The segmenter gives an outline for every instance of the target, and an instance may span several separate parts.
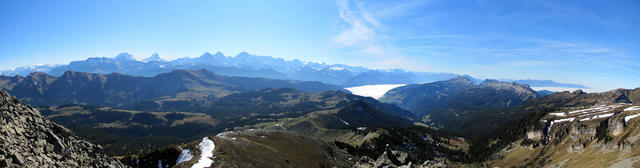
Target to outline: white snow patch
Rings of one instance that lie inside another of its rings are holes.
[[[199,168],[210,167],[213,162],[214,161],[210,158],[213,156],[213,150],[215,149],[215,145],[213,141],[209,139],[207,138],[209,137],[204,137],[201,143],[199,143],[199,147],[201,152],[201,154],[200,158],[197,163],[192,166],[192,168]]]
[[[216,137],[221,137],[226,138],[226,135],[229,134],[233,133],[233,131],[225,131],[227,132],[222,132],[216,135]]]
[[[178,158],[176,162],[176,165],[180,164],[180,163],[188,161],[192,159],[193,158],[193,154],[191,153],[189,149],[182,149],[182,151],[180,155],[179,154]]]
[[[625,123],[626,123],[630,120],[639,116],[640,116],[640,112],[639,114],[637,114],[626,116],[624,118]]]
[[[340,118],[338,118],[341,122],[348,126],[350,124],[348,122]]]
[[[595,119],[600,118],[605,118],[613,116],[614,113],[605,113],[607,114],[603,114],[597,115],[595,118],[594,116]]]
[[[581,113],[586,112],[590,109],[581,109],[583,110],[570,111],[569,114],[577,113]]]
[[[567,115],[563,112],[559,112],[561,113],[549,113],[549,115],[552,115],[562,117]]]
[[[550,124],[547,130],[547,135],[546,133],[547,137],[547,142],[551,141],[550,140],[551,134],[550,134],[553,124],[554,126],[554,121],[552,121],[554,120],[550,121]]]
[[[337,71],[341,71],[345,69],[342,67],[330,67],[329,70]]]
[[[354,87],[344,88],[348,90],[354,94],[357,95],[369,97],[374,97],[372,98],[378,99],[382,97],[386,92],[394,88],[404,86],[407,84],[380,84],[376,85],[366,85]]]
[[[634,106],[626,108],[625,107],[624,111],[633,111],[640,110],[640,106]]]
[[[570,117],[572,118],[567,118],[556,120],[554,120],[555,123],[566,122],[567,121],[571,122],[576,118],[574,117]]]

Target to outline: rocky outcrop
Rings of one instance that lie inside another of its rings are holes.
[[[402,151],[396,150],[391,151],[388,147],[384,153],[374,160],[366,156],[361,157],[357,164],[352,167],[357,168],[444,168],[448,167],[445,159],[428,160],[421,164],[417,164],[407,161],[408,153]]]
[[[543,130],[529,130],[528,132],[527,130],[526,136],[527,134],[527,139],[531,140],[532,141],[540,141],[542,140],[544,135],[542,131]]]
[[[623,133],[624,132],[625,124],[623,117],[620,116],[622,115],[616,115],[618,116],[611,117],[608,121],[608,132],[611,133],[612,136],[617,136]]]
[[[64,127],[50,121],[33,108],[27,105],[23,104],[3,90],[0,90],[0,118],[1,122],[0,135],[0,167],[127,167],[118,161],[100,153],[101,146],[93,144],[74,136],[72,132]]]
[[[606,104],[565,108],[550,112],[532,122],[527,132],[522,133],[521,138],[504,147],[491,158],[485,166],[492,167],[617,167],[616,162],[622,162],[640,154],[640,134],[638,130],[640,122],[636,117],[640,116],[640,107],[627,103],[616,103],[614,104]],[[626,164],[632,165],[624,167],[637,167],[638,161],[633,161]],[[591,94],[591,97],[616,98],[613,96],[606,96]],[[541,131],[544,133],[541,141],[537,133]],[[600,100],[589,100],[584,102],[605,102]],[[577,99],[580,101],[588,99]]]

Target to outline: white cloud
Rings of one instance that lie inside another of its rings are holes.
[[[340,44],[344,47],[348,47],[360,45],[368,42],[374,39],[375,34],[373,30],[366,26],[361,23],[361,22],[358,21],[356,22],[351,23],[351,27],[333,38],[334,42]]]
[[[382,25],[372,14],[365,9],[364,8],[364,3],[347,0],[338,0],[339,16],[349,27],[333,37],[333,42],[344,48],[348,47],[352,47],[359,50],[360,54],[381,55],[389,54],[391,49],[384,46],[380,45],[380,41],[376,33],[376,29]]]
[[[377,19],[375,19],[372,15],[367,12],[361,12],[361,14],[365,21],[366,21],[372,25],[375,26],[379,26],[380,24]]]
[[[353,93],[353,94],[362,96],[371,97],[377,99],[383,97],[386,92],[390,90],[399,87],[407,85],[405,84],[380,84],[376,85],[366,85],[354,87],[344,88],[346,89]]]
[[[377,46],[373,45],[372,46],[368,46],[363,48],[361,51],[363,53],[371,54],[376,55],[382,55],[388,52],[385,51],[385,50]]]

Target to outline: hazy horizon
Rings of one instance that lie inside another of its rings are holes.
[[[640,0],[603,1],[555,0],[269,0],[99,0],[95,1],[73,0],[39,1],[33,0],[5,0],[0,2],[0,163],[4,167],[259,167],[263,168],[294,167],[353,167],[364,168],[387,167],[425,168],[434,167],[640,167],[640,11]]]
[[[550,1],[524,1],[519,3],[478,1],[362,1],[340,0],[336,1],[315,1],[302,4],[291,1],[230,3],[233,1],[203,1],[181,2],[162,1],[110,2],[93,2],[73,1],[30,3],[26,1],[2,2],[0,14],[1,22],[0,33],[4,38],[0,40],[0,70],[42,64],[62,64],[91,57],[112,57],[126,51],[139,60],[157,52],[164,59],[171,60],[183,57],[197,57],[206,52],[221,52],[231,56],[244,51],[252,54],[331,64],[342,64],[379,69],[399,68],[411,71],[465,74],[484,79],[537,79],[582,84],[599,91],[640,86],[640,59],[636,48],[640,48],[640,36],[637,30],[640,12],[638,2],[625,0],[614,4],[573,1],[558,2]]]

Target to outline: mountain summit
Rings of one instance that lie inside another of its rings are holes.
[[[476,83],[480,83],[481,79],[475,79],[467,75],[439,72],[416,72],[399,69],[384,70],[338,64],[330,64],[310,62],[304,62],[296,59],[292,60],[287,60],[275,57],[254,55],[246,52],[242,52],[234,56],[226,56],[220,52],[213,54],[207,52],[196,58],[185,57],[170,61],[164,61],[156,54],[139,62],[127,53],[122,53],[114,58],[90,58],[80,61],[74,61],[67,65],[23,67],[12,70],[0,71],[0,75],[20,75],[24,76],[34,72],[44,72],[57,77],[67,70],[75,71],[106,74],[113,73],[121,73],[136,76],[144,76],[149,77],[179,69],[206,69],[226,76],[259,77],[278,79],[286,79],[306,81],[318,81],[329,84],[351,87],[380,84],[418,84],[446,80],[461,76],[467,77]],[[531,85],[533,87],[564,87],[587,88],[580,85],[569,85],[551,81],[527,80],[517,81],[517,82]],[[500,81],[512,81],[506,79]]]
[[[532,100],[540,97],[537,92],[531,89],[528,85],[511,82],[503,82],[495,80],[486,80],[481,83],[476,85],[471,79],[464,77],[458,77],[449,80],[430,83],[409,85],[392,89],[383,96],[380,100],[381,102],[392,103],[411,111],[415,115],[421,117],[425,120],[432,122],[437,126],[450,131],[457,131],[461,133],[467,133],[474,131],[490,130],[513,119],[508,117],[514,116],[518,117],[521,114],[495,115],[495,109],[507,108],[516,106],[527,100]]]
[[[138,61],[134,58],[133,57],[133,56],[125,52],[126,53],[122,53],[115,57],[115,60],[120,61]]]
[[[143,59],[143,62],[155,62],[153,61],[158,62],[163,62],[166,60],[161,59],[158,54],[159,53],[155,53],[150,56],[150,57]]]

